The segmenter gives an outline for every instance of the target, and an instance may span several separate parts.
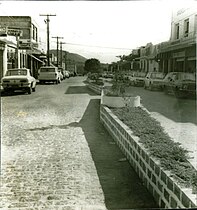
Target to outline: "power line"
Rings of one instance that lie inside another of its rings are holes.
[[[71,45],[75,45],[82,46],[91,47],[104,48],[113,49],[126,50],[133,50],[130,48],[124,48],[114,47],[104,46],[100,46],[94,45],[96,46],[90,45],[81,44],[75,43],[67,43],[65,44]]]

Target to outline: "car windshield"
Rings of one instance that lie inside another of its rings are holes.
[[[27,70],[23,69],[17,69],[15,70],[8,70],[6,74],[6,76],[10,76],[23,75],[27,75]]]
[[[55,68],[42,68],[41,67],[40,72],[55,72]]]
[[[145,77],[146,75],[146,73],[144,72],[135,72],[134,75],[134,77]]]
[[[152,73],[150,77],[153,79],[163,79],[165,75],[162,73]]]

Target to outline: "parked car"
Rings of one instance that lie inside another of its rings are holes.
[[[65,78],[69,78],[70,76],[69,71],[65,71]]]
[[[140,72],[136,71],[138,72],[133,72],[129,77],[129,81],[130,85],[137,86],[144,86],[144,83],[145,77],[147,73],[145,72]]]
[[[165,93],[173,94],[177,97],[183,97],[196,96],[196,75],[195,73],[181,72],[171,72],[167,74],[163,81],[163,86]]]
[[[148,72],[145,78],[144,83],[144,88],[147,89],[153,90],[154,89],[162,89],[163,82],[164,76],[165,78],[165,73],[159,72]]]
[[[61,80],[60,75],[58,71],[58,68],[57,67],[49,66],[44,66],[40,68],[38,74],[38,79],[40,83],[51,82],[56,83],[56,84],[60,83]]]
[[[60,75],[61,78],[63,76],[63,80],[64,79],[68,78],[68,71],[67,71],[63,68],[62,67],[58,67],[58,70],[60,70],[62,75],[62,76]]]
[[[1,83],[2,81],[3,90],[6,92],[18,90],[21,90],[26,92],[30,95],[32,91],[35,92],[36,86],[36,80],[32,75],[30,70],[26,68],[17,68],[15,69],[8,69],[8,70],[3,78],[2,79]]]

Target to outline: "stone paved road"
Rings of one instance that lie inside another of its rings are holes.
[[[153,200],[130,167],[128,163],[118,161],[123,157],[111,138],[99,123],[99,97],[90,92],[82,85],[83,78],[72,78],[64,81],[59,85],[38,85],[36,92],[30,95],[22,94],[16,94],[9,96],[2,97],[2,114],[1,175],[1,182],[0,209],[7,210],[87,210],[99,210],[117,208],[154,207],[156,206]]]

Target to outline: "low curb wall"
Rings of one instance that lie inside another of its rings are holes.
[[[125,155],[130,163],[149,191],[153,196],[158,204],[161,208],[192,208],[197,207],[197,195],[193,194],[191,189],[186,188],[182,188],[170,177],[170,173],[165,171],[159,166],[158,162],[148,155],[148,153],[141,143],[139,143],[139,138],[133,135],[131,129],[118,119],[118,117],[113,114],[110,109],[105,106],[101,105],[100,108],[100,118],[101,122],[113,137],[117,144]]]
[[[88,82],[87,87],[92,90],[98,94],[101,94],[102,90],[102,87],[100,86],[89,83]]]

